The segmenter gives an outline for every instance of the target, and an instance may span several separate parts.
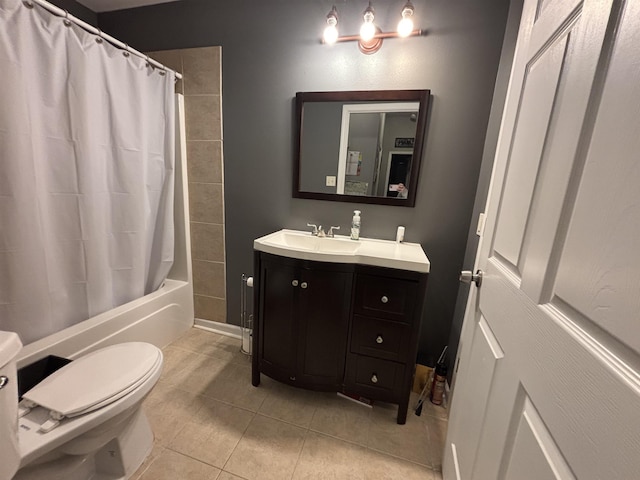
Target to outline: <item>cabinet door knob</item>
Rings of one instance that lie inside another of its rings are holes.
[[[382,344],[383,342],[383,337],[380,335],[378,335],[376,339],[376,343],[378,344]]]
[[[378,378],[376,374],[374,373],[371,378],[371,382],[375,384],[378,383]]]
[[[389,300],[387,296],[383,296],[382,295],[381,302],[387,304]]]
[[[306,289],[308,285],[307,282],[303,282],[300,284],[301,288]]]
[[[296,379],[296,377],[294,376],[290,376],[290,380],[293,381],[297,380]]]
[[[297,279],[296,281],[295,278],[292,282],[292,286],[297,287],[299,283]]]

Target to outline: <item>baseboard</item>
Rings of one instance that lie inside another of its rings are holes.
[[[236,325],[223,323],[202,319],[195,318],[194,327],[239,339],[243,338],[242,337],[242,330],[240,326]]]

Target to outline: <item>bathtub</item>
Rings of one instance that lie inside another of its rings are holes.
[[[167,279],[157,291],[96,316],[25,346],[21,351],[18,358],[18,369],[48,355],[55,355],[72,359],[104,346],[130,341],[145,341],[162,348],[190,328],[193,324],[193,301],[192,288],[189,282]]]
[[[184,100],[182,95],[176,95],[176,146],[174,224],[175,228],[175,254],[174,263],[168,277],[160,288],[154,292],[98,315],[27,345],[21,351],[17,359],[18,369],[48,355],[54,355],[72,359],[105,346],[130,341],[145,341],[162,348],[192,327],[194,323],[193,293],[189,225],[189,206],[188,199],[184,113]]]

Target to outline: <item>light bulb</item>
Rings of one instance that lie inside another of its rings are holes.
[[[337,11],[335,6],[333,6],[332,9],[327,16],[327,23],[328,25],[325,29],[323,35],[324,42],[327,44],[334,44],[337,40],[338,36],[337,23]]]
[[[337,41],[338,35],[338,31],[335,25],[328,25],[325,29],[323,35],[324,42],[327,44],[333,44]]]
[[[361,27],[360,32],[360,36],[363,41],[368,41],[372,39],[375,35],[376,31],[375,25],[373,24],[374,16],[374,11],[370,3],[365,11],[364,16],[364,22]]]
[[[408,1],[403,8],[402,13],[402,18],[398,25],[397,30],[400,37],[406,37],[410,35],[413,30],[413,22],[412,17],[414,12],[414,8],[410,1]]]
[[[411,18],[404,18],[399,22],[397,30],[400,37],[408,37],[411,33],[413,30],[413,22]]]

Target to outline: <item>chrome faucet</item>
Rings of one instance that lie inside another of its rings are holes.
[[[314,224],[307,223],[308,228],[309,227],[313,227],[313,232],[310,233],[315,236],[323,237],[325,236],[325,232],[323,230],[321,225],[319,226],[318,226]]]
[[[340,228],[340,226],[331,226],[329,230],[326,234],[327,237],[334,238],[334,230],[339,230]]]

